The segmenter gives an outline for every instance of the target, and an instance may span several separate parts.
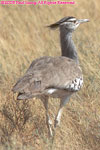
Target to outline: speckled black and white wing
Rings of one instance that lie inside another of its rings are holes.
[[[70,83],[66,85],[66,89],[69,89],[67,90],[75,92],[79,90],[80,90],[81,86],[82,88],[83,82],[83,77],[81,76],[82,77],[78,77],[70,82]]]
[[[68,91],[74,92],[79,90],[81,87],[83,83],[82,71],[81,70],[79,66],[74,60],[62,56],[60,57],[55,57],[57,58],[51,57],[42,57],[33,61],[29,68],[26,72],[24,76],[17,82],[13,88],[13,92],[18,92],[18,99],[26,99],[31,98],[37,95],[47,94],[47,93],[52,95],[53,91],[55,91],[59,90],[63,91],[63,90],[67,92]]]

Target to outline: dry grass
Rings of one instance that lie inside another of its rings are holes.
[[[90,23],[82,25],[77,30],[74,35],[73,38],[75,42],[78,49],[80,61],[83,70],[84,78],[84,86],[82,90],[76,95],[72,98],[65,108],[65,112],[63,113],[61,127],[57,129],[57,131],[54,142],[53,150],[99,150],[100,148],[100,82],[100,51],[99,53],[100,45],[99,41],[100,37],[99,30],[100,32],[100,15],[99,10],[100,0],[93,1],[95,0],[87,1],[81,0],[77,1],[75,5],[55,5],[46,6],[48,5],[26,6],[0,6],[0,150],[27,150],[25,149],[34,150],[50,150],[51,142],[48,138],[47,130],[45,122],[45,112],[42,103],[38,100],[20,101],[16,101],[16,95],[14,99],[11,91],[12,87],[17,80],[26,70],[32,60],[38,57],[45,55],[53,56],[60,55],[59,38],[57,31],[50,31],[44,26],[51,23],[65,16],[69,16],[70,15],[75,16],[78,18],[90,18]],[[56,112],[59,105],[59,101],[54,100],[50,100],[50,109]],[[52,117],[54,115],[50,112]]]

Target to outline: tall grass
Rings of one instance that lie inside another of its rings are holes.
[[[11,91],[12,87],[20,76],[23,75],[27,68],[31,64],[32,60],[38,57],[46,55],[52,56],[56,56],[60,55],[59,32],[56,30],[51,31],[47,28],[45,26],[56,21],[61,18],[65,16],[74,16],[78,18],[87,18],[91,21],[87,24],[81,25],[73,35],[73,39],[77,47],[80,60],[80,64],[82,68],[84,77],[84,85],[81,91],[72,97],[70,101],[66,106],[63,114],[61,123],[61,127],[57,129],[53,145],[53,150],[99,150],[100,148],[100,82],[100,54],[99,49],[100,45],[99,42],[100,36],[99,32],[100,28],[99,26],[100,22],[99,6],[100,4],[99,0],[95,1],[94,0],[88,1],[80,0],[82,1],[77,1],[75,5],[57,5],[43,6],[39,5],[35,6],[22,6],[20,5],[16,6],[12,5],[8,6],[0,6],[0,74],[0,150],[15,150],[19,149],[22,150],[26,149],[33,150],[47,150],[51,149],[51,141],[48,137],[48,132],[45,121],[45,111],[43,105],[40,100],[36,99],[32,99],[28,101],[17,101],[15,96]],[[59,106],[59,100],[51,99],[49,101],[50,110],[50,114],[52,118],[56,113]]]

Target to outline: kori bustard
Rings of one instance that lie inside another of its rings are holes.
[[[60,39],[62,56],[53,57],[47,56],[41,57],[33,61],[23,77],[20,78],[13,88],[13,92],[17,92],[18,94],[17,99],[20,100],[24,100],[36,97],[42,100],[43,103],[46,110],[46,121],[49,132],[51,136],[53,135],[52,130],[53,129],[51,120],[50,119],[48,112],[48,101],[49,97],[58,98],[60,98],[60,106],[57,114],[55,118],[54,128],[55,126],[55,129],[57,125],[60,125],[60,121],[62,112],[65,105],[69,100],[72,94],[78,91],[82,86],[83,82],[83,78],[81,69],[79,65],[79,62],[76,48],[72,39],[72,34],[75,29],[82,23],[88,22],[90,20],[86,19],[77,19],[74,17],[65,17],[57,22],[48,26],[49,28],[54,29],[59,28],[60,30]]]

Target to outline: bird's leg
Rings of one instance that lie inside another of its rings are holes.
[[[52,136],[53,136],[52,127],[52,121],[50,119],[48,111],[48,96],[47,98],[45,97],[43,101],[44,106],[46,110],[46,123],[49,131],[49,135]]]
[[[65,105],[68,101],[70,97],[68,96],[67,98],[63,99],[60,100],[60,105],[57,115],[55,119],[54,126],[55,128],[60,125],[61,116]]]
[[[60,107],[58,111],[57,115],[55,119],[54,126],[55,128],[60,125],[61,116],[63,111],[63,107]]]

